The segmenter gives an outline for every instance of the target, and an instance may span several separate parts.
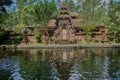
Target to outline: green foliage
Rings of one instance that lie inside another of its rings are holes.
[[[95,29],[95,25],[87,25],[85,26],[81,26],[81,30],[82,29],[86,32],[93,32],[91,31]]]
[[[35,36],[37,40],[37,42],[41,42],[40,39],[41,39],[41,35],[40,32],[35,32]]]
[[[5,6],[8,6],[12,4],[14,2],[11,0],[0,0],[0,14],[2,12],[6,12],[6,10]]]
[[[9,12],[9,17],[7,17],[4,23],[5,27],[9,27],[8,26],[13,28],[16,32],[20,32],[22,30],[27,26],[29,26],[33,25],[37,27],[45,27],[46,25],[46,24],[50,18],[54,11],[56,11],[56,7],[55,2],[54,0],[49,1],[47,0],[38,1],[30,0],[29,1],[25,0],[16,0],[17,10],[18,11],[14,10],[11,12]]]
[[[0,31],[0,44],[3,44],[8,38],[8,34],[4,31]]]
[[[109,7],[109,11],[110,23],[110,27],[109,31],[113,34],[109,37],[112,38],[113,41],[115,42],[119,42],[120,26],[120,9],[119,11],[120,7],[120,2],[117,3],[116,1],[112,0],[110,0]]]
[[[103,16],[102,15],[101,20],[102,25],[108,25],[109,27],[110,23],[109,25],[110,18],[107,16]]]
[[[24,29],[25,30],[26,25],[22,23],[18,23],[20,24],[17,24],[13,26],[13,31],[14,29],[17,33],[21,33]]]
[[[48,21],[51,17],[51,15],[52,15],[55,10],[56,12],[56,8],[55,1],[53,0],[50,2],[48,0],[44,0],[39,2],[34,6],[34,8],[35,22],[37,22],[37,24],[40,24],[39,27],[44,27]]]
[[[22,35],[17,35],[19,36],[15,36],[14,40],[14,44],[20,44],[20,42],[22,39]]]
[[[73,0],[67,0],[67,4],[68,8],[72,11],[77,11],[76,6]]]
[[[120,28],[119,26],[120,24],[120,14],[119,16],[120,12],[120,9],[119,11],[120,7],[120,2],[118,2],[118,3],[113,0],[110,0],[109,7],[109,16],[110,18],[111,26],[115,26]]]
[[[2,27],[4,22],[7,17],[5,16],[8,16],[7,11],[5,7],[5,6],[9,6],[14,2],[11,0],[0,0],[0,29]]]
[[[111,33],[110,38],[112,41],[116,42],[120,42],[119,39],[120,41],[120,36],[119,38],[120,34],[120,29],[116,28],[116,26],[113,26],[109,28],[109,32]]]
[[[12,10],[8,12],[6,12],[6,10],[4,6],[8,6],[12,4],[13,3],[12,0],[0,0],[0,8],[2,8],[0,11],[0,27],[4,28],[10,27],[14,29],[17,33],[19,33],[27,27],[25,26],[30,26],[32,25],[36,27],[42,27],[42,28],[46,27],[47,24],[51,17],[53,13],[55,13],[58,8],[61,4],[62,2],[59,0],[16,0],[16,4],[17,6]],[[77,0],[75,4],[73,0],[65,0],[66,3],[68,7],[71,11],[76,11],[79,13],[79,17],[84,21],[81,28],[88,34],[96,27],[94,26],[101,25],[105,25],[110,26],[110,27],[109,31],[114,35],[110,36],[116,41],[118,42],[119,38],[118,38],[120,27],[120,9],[120,2],[115,2],[117,1],[111,0],[109,1],[109,5],[105,2],[102,1],[104,0]],[[56,12],[55,16],[57,14]]]
[[[79,14],[81,18],[86,22],[84,23],[88,23],[89,25],[90,22],[94,22],[94,24],[99,25],[102,23],[101,18],[105,16],[106,16],[106,11],[107,13],[106,8],[106,3],[104,2],[105,3],[101,3],[102,0],[84,0],[83,2],[82,0],[80,7],[81,5],[80,9],[81,7]]]

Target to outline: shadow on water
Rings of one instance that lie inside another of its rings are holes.
[[[75,49],[68,50],[70,49],[62,50],[44,50],[46,49],[40,50],[31,49],[29,50],[4,51],[0,51],[0,80],[112,80],[120,79],[120,50],[116,49],[79,49],[73,50]]]

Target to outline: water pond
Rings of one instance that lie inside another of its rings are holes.
[[[50,50],[42,49],[44,50],[29,49],[31,50],[12,50],[0,51],[0,80],[120,80],[120,50],[118,49],[70,49],[58,50],[60,49]]]

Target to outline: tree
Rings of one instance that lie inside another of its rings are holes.
[[[0,0],[0,28],[2,26],[6,16],[8,15],[6,13],[7,11],[5,6],[9,6],[14,2],[11,0]]]
[[[84,0],[77,0],[76,4],[76,8],[77,12],[78,12],[82,11],[83,3]]]
[[[72,12],[77,11],[76,9],[76,5],[74,1],[72,0],[67,0],[67,6],[69,7],[70,11],[74,11]]]
[[[106,2],[102,3],[102,0],[86,0],[82,2],[81,10],[80,13],[80,17],[86,22],[84,23],[90,24],[92,22],[93,24],[93,21],[95,25],[101,24],[101,18],[106,15],[106,5],[108,4],[104,3]]]
[[[16,5],[16,10],[14,10],[11,12],[9,12],[10,16],[9,16],[7,21],[6,19],[6,24],[7,28],[8,26],[12,27],[15,31],[19,33],[27,27],[25,26],[32,26],[41,27],[45,27],[46,25],[46,24],[50,18],[52,14],[56,9],[55,1],[53,0],[50,1],[46,0],[38,1],[40,0],[28,0],[30,1],[26,0],[17,0],[16,3],[17,7]]]
[[[38,24],[39,27],[43,27],[47,25],[46,24],[49,20],[51,17],[51,16],[53,13],[54,12],[58,9],[57,8],[54,0],[51,0],[50,2],[47,0],[42,0],[44,1],[37,2],[37,3],[34,7],[34,14],[35,18],[34,22]]]
[[[89,33],[92,32],[93,29],[95,29],[95,27],[99,25],[103,25],[108,24],[109,20],[109,19],[106,13],[107,13],[107,8],[106,10],[107,5],[106,2],[102,2],[102,0],[81,0],[83,1],[79,0],[78,1],[77,3],[79,3],[76,5],[80,7],[78,9],[80,18],[84,19],[83,20],[83,24],[82,22],[81,27],[82,28],[87,32],[85,33]]]
[[[110,29],[109,29],[112,34],[111,37],[111,39],[112,37],[114,42],[118,42],[119,37],[118,37],[120,33],[120,14],[119,16],[120,12],[120,9],[119,11],[120,7],[120,2],[117,2],[113,0],[110,0],[109,6],[109,10],[110,24]]]

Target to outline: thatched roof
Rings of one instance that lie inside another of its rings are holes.
[[[51,17],[52,18],[56,18],[58,16],[58,12],[54,12]]]
[[[76,12],[70,12],[68,8],[67,9],[67,5],[63,3],[60,8],[58,12],[54,12],[52,16],[52,19],[49,21],[48,26],[50,28],[55,28],[56,26],[56,20],[55,19],[59,19],[57,20],[62,19],[71,19],[71,22],[72,26],[80,26],[80,24],[82,21],[82,19],[73,19],[73,17],[77,17],[76,18],[78,17],[78,13]],[[54,20],[53,18],[54,17]]]
[[[98,26],[95,28],[106,28],[106,26]]]
[[[63,13],[68,13],[69,15],[69,11],[67,10],[61,10],[58,12]]]
[[[68,9],[66,4],[64,3],[63,3],[60,8],[61,9]]]
[[[78,13],[76,12],[70,12],[71,17],[78,17]]]
[[[82,21],[82,19],[73,19],[71,20],[72,26],[80,26],[80,25]]]
[[[56,20],[55,19],[51,19],[48,24],[48,27],[53,28],[56,26]]]
[[[61,19],[70,18],[70,16],[68,15],[59,15],[58,19],[59,18],[63,18]]]
[[[26,28],[30,29],[34,29],[36,27],[34,26],[30,25],[32,26],[27,26]]]

